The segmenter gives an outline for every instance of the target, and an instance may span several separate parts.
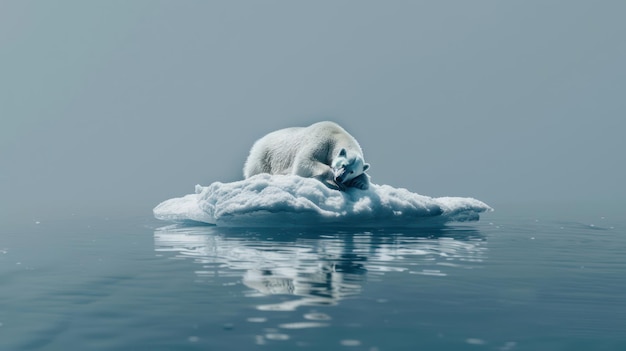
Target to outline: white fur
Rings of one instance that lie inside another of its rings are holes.
[[[370,166],[364,162],[362,149],[356,140],[352,136],[336,123],[326,121],[317,123],[307,127],[296,127],[283,129],[269,133],[254,143],[251,149],[243,170],[245,179],[260,173],[279,174],[289,174],[315,178],[332,188],[343,190],[347,187],[355,187],[366,190],[369,186],[369,177],[364,173]]]

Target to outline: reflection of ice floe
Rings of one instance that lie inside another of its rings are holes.
[[[276,175],[260,174],[245,180],[229,183],[216,182],[207,187],[196,185],[196,193],[177,198],[166,200],[153,209],[155,217],[162,220],[177,221],[196,221],[232,227],[273,227],[322,225],[350,227],[406,227],[439,225],[451,221],[474,221],[479,219],[479,213],[490,210],[489,206],[478,200],[471,198],[450,197],[432,198],[389,186],[372,184],[368,191],[352,188],[345,192],[330,189],[317,180],[290,175]]]
[[[154,232],[155,250],[161,252],[175,252],[177,258],[189,258],[203,267],[195,271],[199,278],[213,279],[236,278],[251,290],[245,294],[252,299],[278,295],[298,297],[272,303],[262,300],[257,305],[257,309],[278,311],[295,310],[302,306],[322,306],[335,305],[341,300],[361,293],[362,283],[368,275],[377,276],[388,274],[416,274],[436,276],[447,276],[450,272],[476,267],[485,259],[484,239],[472,230],[437,230],[413,234],[387,234],[382,232],[336,233],[260,230],[240,230],[206,226],[202,227],[190,227],[171,225]]]

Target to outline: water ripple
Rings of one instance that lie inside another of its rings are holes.
[[[244,294],[252,299],[267,296],[293,296],[280,302],[264,299],[256,305],[258,310],[269,311],[292,311],[304,306],[329,306],[337,304],[342,299],[359,294],[367,275],[404,274],[444,277],[461,269],[473,269],[486,259],[485,239],[473,230],[447,230],[443,229],[399,233],[373,232],[318,232],[262,230],[238,230],[203,226],[197,227],[175,226],[161,227],[154,234],[155,251],[162,253],[171,253],[170,259],[189,259],[202,266],[194,272],[203,282],[228,277],[237,278],[250,290]]]

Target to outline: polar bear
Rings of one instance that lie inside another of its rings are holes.
[[[362,149],[354,137],[334,122],[325,121],[313,124],[307,127],[295,127],[282,129],[269,133],[254,143],[251,149],[243,170],[245,179],[260,173],[279,174],[290,174],[317,179],[332,189],[345,190],[349,187],[364,189],[369,188],[369,176],[364,173],[370,166],[364,159]]]

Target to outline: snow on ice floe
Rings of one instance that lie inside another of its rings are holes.
[[[317,180],[291,175],[278,175],[260,174],[244,180],[228,183],[215,182],[206,187],[196,185],[195,193],[183,197],[166,200],[155,207],[153,211],[157,219],[176,222],[195,221],[230,227],[295,227],[322,226],[345,227],[414,227],[439,225],[449,222],[477,221],[480,213],[493,210],[487,204],[473,198],[451,197],[434,198],[413,193],[405,189],[383,185],[371,184],[369,190],[363,190],[351,188],[344,192],[330,189]]]

